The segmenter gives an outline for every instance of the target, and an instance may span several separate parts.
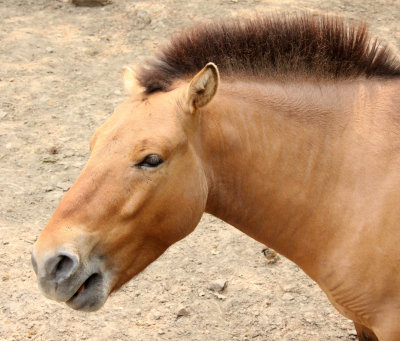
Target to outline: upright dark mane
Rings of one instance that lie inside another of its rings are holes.
[[[340,19],[321,16],[302,15],[293,17],[287,16],[270,16],[247,20],[232,20],[220,23],[198,25],[188,30],[175,35],[168,44],[161,48],[154,57],[138,70],[138,80],[148,93],[159,91],[167,91],[174,80],[188,78],[194,75],[209,62],[216,63],[222,76],[229,76],[235,74],[267,78],[272,77],[296,78],[300,76],[304,77],[329,79],[365,77],[400,77],[400,63],[394,54],[376,39],[371,39],[364,25],[355,26],[347,25]]]

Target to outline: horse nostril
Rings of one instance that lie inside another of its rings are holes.
[[[46,275],[54,279],[58,283],[72,276],[78,266],[79,261],[77,256],[72,254],[60,254],[47,260],[45,267],[46,271]]]
[[[73,270],[74,266],[74,260],[67,256],[63,255],[62,255],[60,260],[57,265],[55,273],[55,278],[57,282],[70,276]]]

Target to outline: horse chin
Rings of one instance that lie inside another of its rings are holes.
[[[100,309],[108,298],[109,290],[108,286],[105,279],[104,275],[100,273],[93,273],[84,281],[77,291],[73,294],[71,298],[65,302],[69,307],[76,310],[89,312],[94,311]]]

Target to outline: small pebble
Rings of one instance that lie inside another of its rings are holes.
[[[209,289],[213,291],[220,292],[221,292],[226,288],[227,284],[227,280],[223,279],[218,279],[209,283],[208,288]]]
[[[162,314],[158,311],[153,311],[152,313],[153,317],[155,320],[159,320],[162,316]]]
[[[72,185],[68,182],[61,182],[57,184],[56,187],[61,189],[65,192],[68,191],[71,186]]]
[[[57,154],[58,152],[58,150],[56,146],[53,146],[49,148],[49,153],[52,154]]]
[[[289,294],[290,293],[286,293],[282,296],[282,300],[289,301],[294,300],[294,299],[293,295]]]
[[[189,316],[190,313],[189,312],[185,307],[181,307],[178,311],[177,313],[177,317],[188,316]]]

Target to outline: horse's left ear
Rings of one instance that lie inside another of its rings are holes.
[[[217,91],[219,83],[219,74],[217,66],[213,63],[208,63],[200,72],[195,75],[188,86],[186,90],[186,96],[185,101],[189,112],[193,113],[199,108],[204,106],[210,102],[215,95]]]
[[[136,78],[135,72],[134,72],[132,68],[128,66],[124,66],[123,69],[123,77],[125,90],[127,91],[129,95],[131,95],[135,93],[143,92],[144,89],[140,86]]]

